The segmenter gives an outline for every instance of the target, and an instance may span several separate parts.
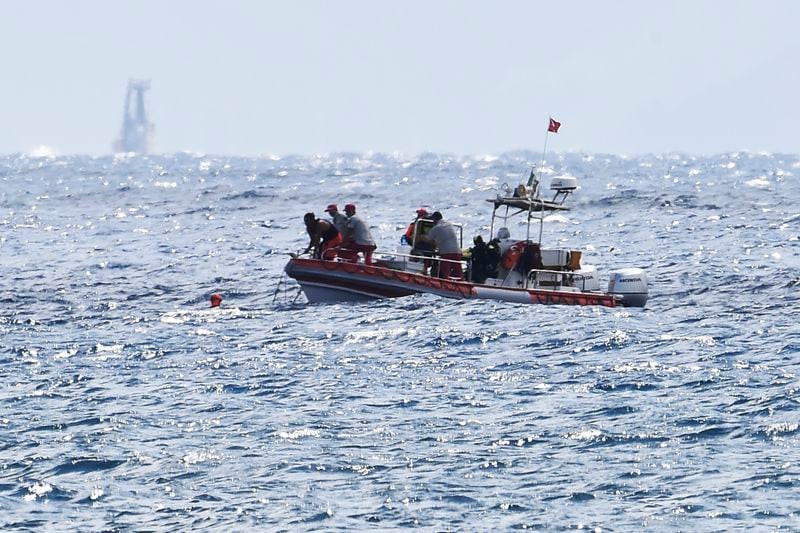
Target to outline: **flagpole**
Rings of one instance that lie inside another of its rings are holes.
[[[532,211],[532,207],[534,198],[538,198],[538,193],[539,183],[538,179],[535,174],[536,165],[533,162],[532,167],[528,181],[528,204],[529,208],[527,216],[528,216],[526,227],[526,241],[530,241],[530,220]],[[535,194],[532,196],[530,189],[533,186]]]
[[[545,134],[545,138],[541,162],[540,169],[540,173],[543,172],[545,161],[547,144],[549,137],[550,132],[549,121],[548,124],[548,128]],[[542,205],[539,205],[540,211],[540,223],[538,243],[539,247],[541,248],[542,237],[543,233],[543,225],[544,211]],[[541,187],[537,186],[536,191],[536,199],[538,200],[540,197],[540,188]],[[549,120],[552,120],[552,115],[549,115]],[[539,179],[539,185],[541,184]]]
[[[543,171],[545,160],[547,143],[549,136],[550,131],[546,131],[545,139],[543,151],[540,168],[540,173]],[[539,188],[537,187],[536,193],[536,197],[539,198]]]

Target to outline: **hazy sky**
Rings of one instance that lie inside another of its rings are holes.
[[[146,101],[160,152],[190,151],[214,154],[311,154],[337,151],[436,152],[487,154],[517,149],[541,150],[550,113],[564,124],[559,135],[549,137],[548,149],[633,154],[679,151],[706,154],[746,149],[798,153],[800,140],[800,0],[562,1],[366,0],[360,1],[44,0],[4,0],[0,6],[0,153],[28,152],[43,144],[61,153],[108,154],[120,128],[128,78],[152,80]]]

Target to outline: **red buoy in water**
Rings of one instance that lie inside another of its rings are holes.
[[[215,293],[210,296],[211,307],[219,307],[221,303],[222,299],[221,295],[217,293]]]

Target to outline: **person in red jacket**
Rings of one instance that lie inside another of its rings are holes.
[[[405,244],[411,245],[413,248],[415,245],[415,236],[414,234],[417,223],[420,219],[424,219],[428,217],[428,211],[424,208],[419,208],[416,212],[416,217],[408,226],[401,241]],[[422,229],[420,227],[420,232]]]

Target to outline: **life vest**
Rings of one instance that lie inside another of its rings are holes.
[[[413,223],[410,223],[406,230],[404,235],[406,239],[409,244],[413,244],[414,230],[415,226],[415,222],[411,222]]]
[[[525,244],[521,242],[517,242],[508,249],[503,255],[501,259],[501,264],[506,270],[511,270],[515,267],[524,248]]]
[[[534,243],[527,243],[523,241],[519,241],[511,246],[503,255],[501,259],[501,264],[505,269],[510,270],[519,267],[526,272],[531,269],[542,269],[542,264],[541,253],[538,245]]]

